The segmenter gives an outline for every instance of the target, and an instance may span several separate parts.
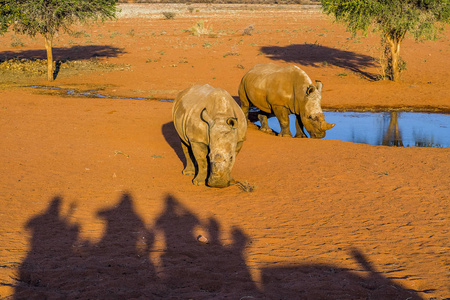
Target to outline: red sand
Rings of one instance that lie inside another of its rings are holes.
[[[172,122],[171,102],[82,98],[46,94],[28,87],[0,88],[0,130],[2,154],[0,158],[1,223],[0,232],[0,298],[33,299],[329,299],[442,299],[450,297],[449,192],[449,148],[393,148],[327,140],[281,138],[261,133],[253,126],[249,127],[246,141],[232,172],[236,179],[256,186],[254,193],[247,193],[234,186],[224,189],[192,186],[191,177],[181,175],[184,159]],[[132,65],[123,71],[82,73],[67,77],[62,70],[52,85],[87,90],[98,88],[106,95],[172,98],[181,90],[195,83],[206,83],[226,89],[235,97],[241,76],[256,63],[298,64],[314,79],[324,82],[323,108],[390,107],[450,111],[448,30],[439,41],[416,43],[408,37],[401,52],[408,65],[401,83],[370,81],[365,75],[378,74],[379,39],[376,33],[353,41],[343,27],[317,12],[297,12],[292,9],[212,10],[212,6],[198,6],[199,11],[191,14],[183,6],[167,6],[167,10],[181,7],[174,20],[163,20],[161,13],[127,17],[100,26],[80,27],[88,36],[77,38],[62,34],[56,42],[55,58],[85,59],[95,54],[91,51],[73,51],[74,44],[98,45],[97,54],[118,52],[116,57],[99,57],[103,61]],[[10,48],[11,33],[2,37],[1,53],[44,54],[42,41],[22,37],[26,48]],[[215,37],[193,36],[184,31],[202,19],[217,33]],[[251,35],[241,35],[249,24],[256,28]],[[45,76],[28,83],[46,85]],[[209,243],[197,241],[199,235],[206,237]]]

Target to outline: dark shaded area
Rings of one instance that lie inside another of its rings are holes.
[[[278,46],[269,46],[261,47],[261,51],[273,60],[281,60],[305,66],[319,67],[329,65],[335,66],[346,69],[359,74],[365,78],[371,80],[375,80],[378,75],[364,71],[365,68],[378,66],[374,58],[370,56],[349,51],[345,51],[316,44],[295,44],[284,47]]]
[[[99,211],[96,216],[105,221],[105,232],[97,243],[80,240],[80,227],[73,223],[72,212],[76,205],[71,206],[67,213],[62,212],[62,199],[58,197],[53,198],[44,212],[30,219],[25,226],[31,231],[30,249],[24,261],[19,267],[14,299],[422,299],[414,292],[403,288],[374,270],[367,257],[356,249],[352,250],[352,255],[370,276],[362,277],[348,270],[329,265],[308,264],[288,267],[266,268],[262,270],[262,289],[258,289],[251,277],[243,254],[251,239],[238,227],[232,228],[232,242],[228,245],[222,245],[221,224],[213,217],[203,221],[170,194],[164,198],[164,210],[156,220],[154,228],[148,228],[135,209],[132,196],[125,192],[114,206]],[[157,250],[153,248],[156,236],[164,237],[166,247],[160,254],[160,267],[157,272],[150,254]],[[199,227],[208,233],[209,243],[199,243],[194,230]]]
[[[97,57],[116,57],[120,55],[125,54],[124,48],[119,48],[107,45],[85,45],[83,46],[78,45],[70,47],[53,47],[53,57],[54,61],[63,60],[61,61],[74,60],[78,60],[89,59]],[[46,52],[43,44],[43,50],[33,50],[9,51],[4,51],[0,52],[0,61],[3,61],[14,58],[21,59],[23,58],[28,59],[47,59]]]
[[[56,79],[61,67],[61,64],[70,61],[93,59],[100,57],[116,57],[125,53],[124,48],[119,48],[111,46],[101,45],[86,45],[88,46],[56,47],[53,48],[53,59],[55,66],[53,74],[53,79]],[[0,63],[1,63],[10,59],[25,59],[33,61],[38,60],[47,60],[47,57],[45,49],[40,50],[5,51],[0,52]]]
[[[25,226],[32,234],[30,249],[26,258],[19,268],[18,283],[14,299],[127,299],[139,296],[140,291],[129,290],[130,286],[145,286],[148,281],[157,281],[154,268],[149,259],[149,254],[154,238],[152,232],[147,230],[144,223],[136,213],[131,196],[124,193],[117,205],[111,208],[98,212],[98,216],[105,221],[106,229],[104,235],[98,243],[94,244],[88,241],[82,241],[79,237],[80,227],[70,223],[70,212],[66,215],[62,214],[61,209],[62,199],[58,197],[54,198],[45,212],[31,219]]]
[[[369,272],[368,276],[363,277],[358,275],[351,270],[328,265],[314,264],[307,264],[296,266],[268,268],[262,270],[262,280],[264,288],[264,295],[269,299],[291,299],[292,295],[297,295],[297,299],[374,299],[384,300],[423,299],[414,291],[408,290],[393,282],[390,278],[384,277],[382,273],[377,272],[366,256],[356,249],[352,249],[350,254],[361,266],[363,271]]]
[[[172,121],[162,125],[162,133],[166,141],[171,147],[177,155],[179,159],[183,162],[183,169],[186,165],[186,159],[183,152],[181,144],[181,140],[178,135],[174,126],[174,125],[173,121]]]

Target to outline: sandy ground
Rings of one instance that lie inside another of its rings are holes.
[[[223,189],[193,186],[191,177],[180,174],[185,161],[171,118],[171,103],[153,100],[106,99],[67,96],[54,91],[32,89],[28,85],[49,85],[44,76],[14,83],[2,81],[0,92],[0,241],[0,299],[17,299],[450,299],[449,148],[393,148],[327,140],[281,138],[265,134],[252,125],[232,172],[236,180],[255,186],[254,192],[245,192],[235,186]],[[193,84],[205,83],[224,88],[236,97],[238,84],[244,73],[257,63],[299,64],[313,80],[324,82],[323,107],[331,109],[394,108],[450,112],[449,66],[449,30],[438,41],[417,43],[408,37],[401,50],[408,66],[401,83],[370,80],[379,73],[379,38],[375,33],[353,39],[346,29],[314,9],[302,10],[298,7],[231,7],[197,6],[191,14],[185,6],[150,6],[123,5],[120,19],[100,25],[79,26],[77,35],[60,34],[55,45],[55,59],[87,59],[96,57],[102,61],[130,65],[122,71],[102,72],[59,73],[52,86],[96,91],[111,96],[173,99],[179,91]],[[1,38],[0,57],[44,57],[42,40],[8,34]],[[185,31],[201,20],[212,29],[212,35],[194,36]],[[176,11],[174,20],[164,20],[161,11]],[[25,44],[21,49],[9,45],[17,37]],[[242,35],[249,24],[254,26],[251,35]]]

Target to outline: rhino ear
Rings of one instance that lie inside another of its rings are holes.
[[[318,91],[321,92],[322,92],[323,85],[321,81],[317,80],[316,81],[316,86]]]
[[[237,122],[238,124],[237,118],[231,117],[227,119],[227,124],[234,129],[235,128],[237,127]]]
[[[201,113],[201,118],[211,126],[214,124],[214,121],[209,114],[206,109],[207,108],[204,108]]]
[[[307,96],[314,92],[316,88],[312,85],[308,86],[308,87],[306,91],[306,94]]]

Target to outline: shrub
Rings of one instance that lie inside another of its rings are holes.
[[[175,18],[176,14],[177,13],[168,11],[166,12],[162,12],[163,15],[166,20],[173,19]]]
[[[212,28],[205,25],[205,21],[204,20],[200,20],[199,22],[188,30],[191,34],[195,36],[208,35],[212,35],[214,34]]]
[[[254,25],[250,25],[246,27],[243,32],[243,35],[252,35],[254,30]]]

